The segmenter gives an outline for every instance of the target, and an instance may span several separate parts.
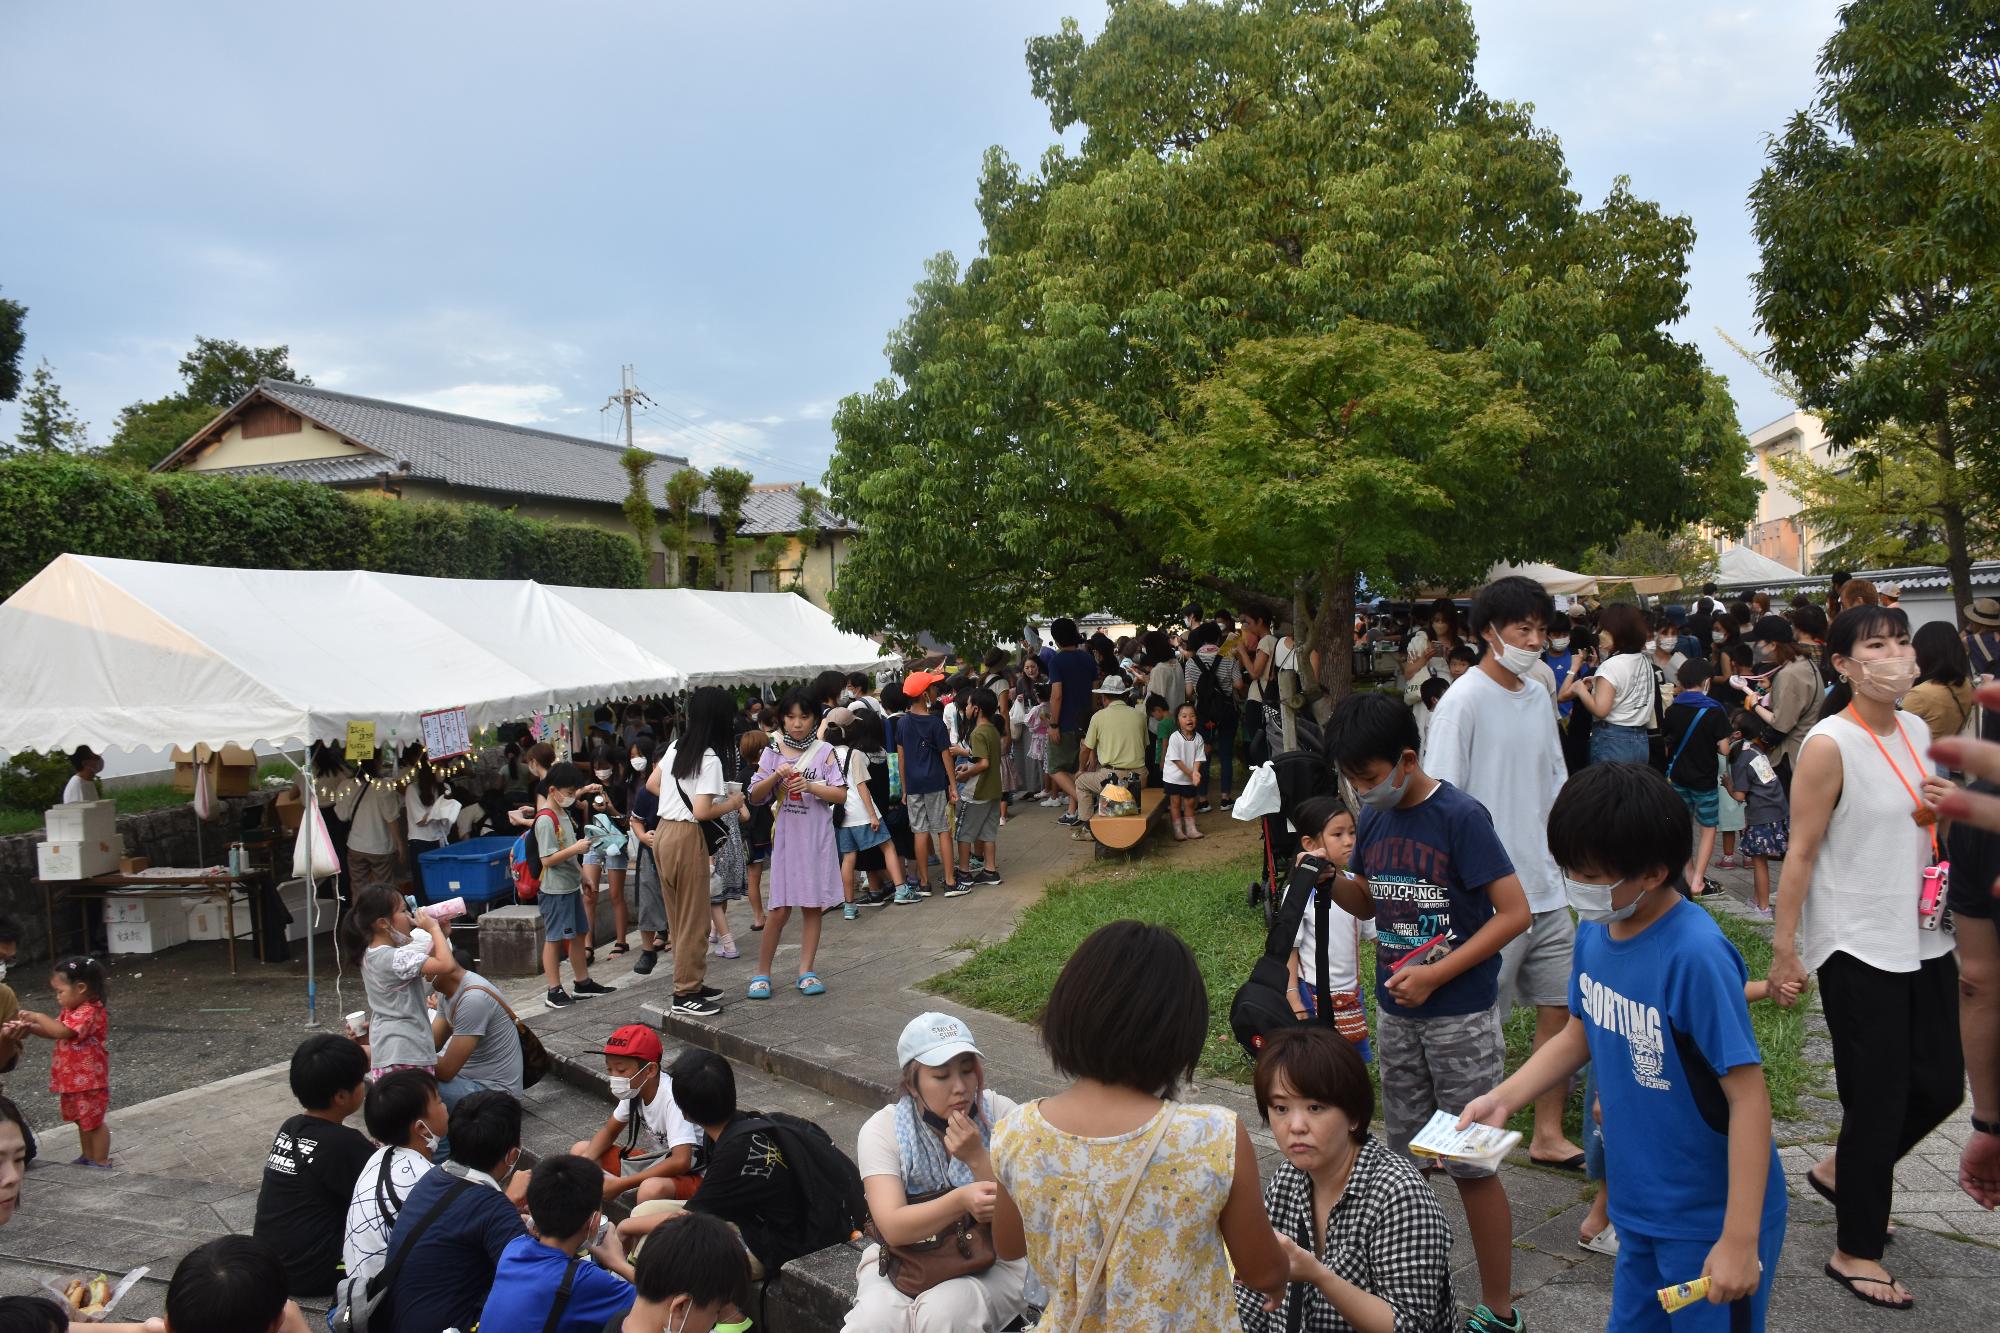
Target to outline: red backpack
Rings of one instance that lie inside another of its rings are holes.
[[[516,901],[520,903],[534,902],[538,897],[543,871],[538,844],[534,836],[535,824],[532,820],[529,828],[516,839],[509,853],[509,869],[513,882]],[[547,815],[554,822],[554,815],[546,809],[537,809],[534,822]]]

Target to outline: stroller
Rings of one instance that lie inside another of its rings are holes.
[[[1298,834],[1289,818],[1301,804],[1312,797],[1338,794],[1338,777],[1320,749],[1319,729],[1302,718],[1295,723],[1298,748],[1274,755],[1270,763],[1277,780],[1280,810],[1260,817],[1264,852],[1263,877],[1248,884],[1248,904],[1254,908],[1261,906],[1267,931],[1280,903],[1298,845]]]

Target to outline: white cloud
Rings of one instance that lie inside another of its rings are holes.
[[[547,384],[466,383],[432,391],[398,395],[399,401],[443,411],[519,425],[550,421],[549,408],[564,396],[561,388]]]
[[[710,416],[698,424],[690,426],[653,416],[635,425],[634,444],[688,459],[691,464],[705,471],[718,466],[736,467],[750,472],[762,481],[782,480],[788,466],[771,453],[769,437],[761,425],[752,421],[736,421]]]

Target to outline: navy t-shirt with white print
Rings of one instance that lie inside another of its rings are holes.
[[[1367,878],[1374,902],[1377,931],[1377,999],[1382,1011],[1414,1019],[1475,1013],[1495,1006],[1501,958],[1496,954],[1437,989],[1423,1005],[1412,1009],[1396,1002],[1385,987],[1393,966],[1406,955],[1449,929],[1461,946],[1495,914],[1485,887],[1515,870],[1484,807],[1476,798],[1441,780],[1430,796],[1413,808],[1385,810],[1362,808],[1354,861]]]
[[[1748,968],[1705,908],[1679,897],[1662,917],[1630,940],[1613,940],[1603,922],[1578,924],[1568,1006],[1584,1025],[1601,1105],[1612,1220],[1621,1232],[1665,1239],[1713,1242],[1721,1233],[1728,1188],[1728,1105],[1719,1078],[1735,1068],[1762,1064],[1743,993]],[[1761,1226],[1783,1230],[1788,1203],[1776,1149],[1771,1147]]]

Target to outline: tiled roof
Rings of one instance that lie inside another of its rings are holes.
[[[803,483],[779,483],[753,486],[745,499],[738,534],[744,536],[760,536],[769,534],[794,532],[801,526],[802,508],[798,493]],[[854,526],[822,504],[818,507],[819,527],[826,532],[852,531]]]
[[[628,479],[620,460],[624,446],[267,379],[259,384],[258,391],[347,439],[389,459],[408,478],[507,494],[619,505],[628,490]],[[663,499],[666,478],[687,466],[685,459],[660,454],[649,469],[649,491]]]
[[[331,458],[266,463],[207,470],[197,474],[207,476],[256,475],[339,486],[367,483],[398,475],[398,464],[392,460],[372,453]]]

